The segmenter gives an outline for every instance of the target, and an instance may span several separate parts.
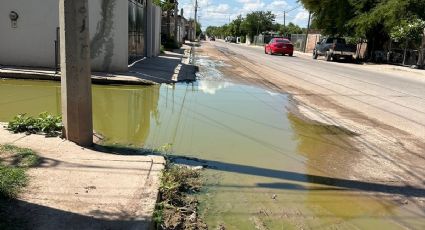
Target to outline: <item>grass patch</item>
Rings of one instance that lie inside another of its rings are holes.
[[[20,114],[14,117],[8,124],[7,129],[15,133],[39,134],[44,134],[48,136],[57,136],[61,135],[62,129],[63,128],[61,116],[56,116],[45,112],[38,115],[38,117],[32,117],[25,114]]]
[[[39,162],[39,158],[32,150],[24,148],[20,148],[10,145],[0,145],[0,199],[13,199],[18,195],[22,188],[26,186],[28,182],[28,178],[26,174],[26,170],[30,167],[36,166]]]
[[[198,211],[198,201],[195,194],[200,192],[203,184],[200,171],[190,168],[169,163],[164,170],[161,177],[160,196],[160,202],[156,205],[156,209],[154,213],[154,220],[156,224],[156,228],[165,230],[172,229],[208,229],[207,226],[199,216]]]

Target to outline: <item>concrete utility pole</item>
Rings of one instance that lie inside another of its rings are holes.
[[[286,11],[284,11],[284,28],[286,28]]]
[[[175,0],[174,17],[174,36],[176,44],[180,44],[179,38],[178,37],[178,27],[179,23],[178,16],[178,2],[179,1]]]
[[[194,27],[195,41],[197,37],[197,21],[198,23],[197,16],[198,6],[198,2],[199,1],[195,0],[195,15],[194,20],[195,26],[194,24],[195,29]]]
[[[93,142],[92,102],[91,83],[91,62],[89,42],[89,33],[88,0],[60,0],[59,8],[60,26],[60,36],[61,40],[60,45],[61,63],[62,117],[64,125],[64,136],[65,138],[82,146],[91,146]]]
[[[306,37],[304,47],[304,54],[306,51],[307,46],[309,31],[310,27],[311,15],[311,10],[309,13],[308,22],[306,34]]]
[[[425,62],[424,64],[425,60],[425,27],[423,30],[422,38],[422,42],[421,46],[419,50],[419,56],[417,64],[418,67],[422,69],[425,68]]]

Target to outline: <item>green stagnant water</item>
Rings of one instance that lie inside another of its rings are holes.
[[[405,206],[384,196],[373,197],[362,191],[372,192],[385,190],[392,191],[386,194],[397,194],[397,190],[377,184],[344,180],[355,163],[357,151],[349,139],[350,133],[338,128],[307,123],[291,113],[294,106],[289,95],[274,93],[257,87],[226,81],[207,59],[199,62],[205,75],[197,83],[159,86],[93,86],[94,129],[106,138],[104,143],[151,148],[172,144],[172,151],[177,155],[195,157],[201,160],[187,163],[207,165],[206,176],[207,191],[201,197],[203,214],[211,230],[222,224],[228,229],[319,229],[323,228],[348,229],[397,229],[403,228],[425,229],[424,210]],[[0,80],[0,121],[7,121],[20,112],[35,115],[44,111],[60,114],[60,84],[42,81]]]

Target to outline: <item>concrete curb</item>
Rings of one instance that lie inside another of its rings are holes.
[[[118,73],[114,74],[108,73],[92,73],[91,79],[93,84],[102,85],[153,85],[158,84],[152,81],[131,76],[125,74],[127,73]],[[37,70],[33,71],[29,71],[26,69],[19,69],[18,68],[11,70],[6,70],[0,69],[0,78],[18,79],[33,80],[61,81],[61,77],[60,74],[55,74],[53,70],[39,71],[38,73]]]

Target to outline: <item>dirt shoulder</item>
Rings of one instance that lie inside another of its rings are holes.
[[[424,153],[425,143],[408,133],[369,117],[362,113],[342,106],[330,97],[325,94],[318,93],[307,84],[291,74],[285,73],[285,77],[278,77],[283,75],[275,69],[260,65],[226,49],[218,49],[205,42],[202,47],[197,50],[198,55],[206,55],[213,59],[222,61],[229,66],[222,67],[221,71],[232,80],[262,87],[281,93],[289,93],[292,100],[297,106],[291,107],[293,113],[304,119],[344,128],[356,134],[351,137],[358,151],[353,152],[357,159],[350,168],[348,174],[348,179],[402,186],[420,188],[421,194],[416,193],[412,190],[412,194],[406,194],[414,205],[419,204],[424,205],[423,201],[425,185],[423,181],[425,177],[425,157]]]
[[[29,229],[67,229],[71,226],[76,229],[147,229],[151,224],[154,209],[158,194],[160,173],[164,166],[164,158],[157,156],[137,156],[108,154],[80,147],[70,142],[57,138],[48,138],[38,135],[12,134],[3,128],[4,124],[0,124],[0,144],[12,144],[16,146],[34,150],[40,156],[40,162],[38,166],[28,170],[30,180],[28,186],[10,206],[9,214],[23,219]]]

